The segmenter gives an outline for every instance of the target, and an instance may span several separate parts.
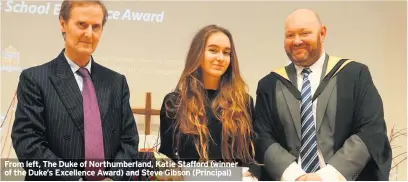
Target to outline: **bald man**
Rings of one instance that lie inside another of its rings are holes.
[[[258,82],[254,128],[258,135],[255,143],[257,152],[258,162],[264,164],[263,173],[261,180],[314,180],[388,180],[392,155],[390,145],[386,133],[386,125],[384,119],[382,100],[372,80],[368,67],[353,60],[330,56],[325,52],[323,45],[326,35],[326,28],[321,22],[319,17],[315,12],[305,9],[299,9],[288,16],[285,26],[284,48],[291,64],[273,71]]]

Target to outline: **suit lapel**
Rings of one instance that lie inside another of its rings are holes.
[[[347,64],[351,62],[351,60],[342,60],[341,58],[333,56],[328,56],[326,53],[326,57],[322,72],[322,76],[323,78],[319,85],[319,87],[317,88],[313,98],[318,98],[317,100],[316,117],[316,131],[318,131],[321,125],[325,113],[328,105],[328,101],[332,98],[336,99],[337,95],[332,94],[337,84],[337,79],[336,74],[344,68]]]
[[[285,68],[286,71],[290,80],[292,83],[296,88],[298,87],[297,84],[297,76],[296,69],[293,63],[292,63],[287,66]],[[298,89],[300,90],[299,87]]]
[[[320,94],[319,99],[317,99],[316,118],[315,117],[316,125],[316,132],[319,129],[322,122],[323,117],[326,110],[327,104],[331,94],[334,87],[333,83],[329,83],[324,91]],[[326,52],[325,57],[324,63],[323,65],[321,75],[319,86],[322,82],[326,74],[329,60],[329,56]],[[317,88],[316,90],[314,95],[316,95]]]
[[[71,117],[73,122],[78,128],[83,137],[84,130],[83,123],[83,114],[82,95],[79,89],[78,85],[67,61],[64,55],[64,49],[59,56],[54,60],[55,64],[55,74],[49,77],[63,104]]]
[[[324,78],[326,74],[327,69],[329,60],[329,56],[326,52],[325,57],[322,69],[320,81],[321,82]]]
[[[287,66],[276,70],[272,71],[277,74],[279,79],[283,82],[282,89],[283,96],[286,101],[286,103],[290,112],[295,129],[296,129],[297,135],[300,139],[301,135],[301,131],[300,110],[300,93],[298,89],[297,88],[297,81],[296,70],[293,63],[292,63]]]
[[[332,95],[334,88],[336,88],[337,81],[336,77],[330,80],[328,84],[320,95],[317,100],[316,117],[316,131],[318,131],[321,125],[324,115],[324,114],[326,111],[329,99],[333,96],[330,95]],[[334,97],[336,97],[335,95]]]
[[[287,104],[287,105],[292,117],[292,121],[294,125],[297,132],[298,137],[300,138],[301,136],[301,128],[300,107],[300,103],[287,88],[283,87],[282,86],[282,91]]]
[[[109,99],[111,89],[109,89],[110,87],[109,83],[106,76],[103,72],[102,66],[98,65],[93,59],[91,69],[92,69],[91,74],[91,76],[94,86],[97,97],[100,112],[102,124],[105,120],[104,117],[105,117],[108,110],[109,103],[110,97]]]
[[[300,140],[301,134],[301,127],[300,108],[300,103],[298,99],[294,96],[291,93],[288,89],[284,89],[283,93],[285,98],[287,101],[288,107],[291,113],[292,118],[292,122],[293,122],[299,138]],[[294,85],[297,89],[297,80],[296,69],[293,63],[292,63],[285,67],[285,68],[289,78],[293,86]]]

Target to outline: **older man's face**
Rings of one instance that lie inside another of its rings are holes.
[[[72,7],[68,21],[65,21],[60,18],[61,29],[65,34],[65,48],[77,54],[84,55],[91,55],[95,50],[99,42],[100,37],[102,32],[102,24],[104,15],[101,6],[94,3],[90,3]]]

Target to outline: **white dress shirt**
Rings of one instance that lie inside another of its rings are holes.
[[[315,172],[320,176],[323,181],[327,181],[334,180],[336,181],[341,180],[346,180],[334,167],[330,165],[326,165],[322,154],[318,145],[318,155],[320,167],[320,170]],[[326,54],[324,50],[320,57],[314,64],[309,67],[312,71],[308,76],[311,86],[311,90],[312,98],[320,82],[321,78]],[[282,175],[281,180],[295,181],[299,177],[307,173],[301,168],[301,158],[299,153],[297,164],[296,161],[289,165]],[[299,66],[295,65],[297,80],[297,86],[300,92],[303,82],[303,75],[301,74],[304,67]],[[316,127],[316,119],[317,97],[313,102],[312,106],[315,125]],[[299,106],[300,108],[300,103]],[[317,128],[316,131],[317,133]]]
[[[83,84],[83,80],[82,76],[79,75],[77,71],[79,70],[80,66],[79,66],[71,60],[65,55],[65,52],[64,55],[67,61],[70,66],[71,69],[74,74],[75,78],[81,92],[82,94]],[[91,62],[92,60],[91,57],[88,63],[85,67],[89,72],[90,74],[91,72]]]

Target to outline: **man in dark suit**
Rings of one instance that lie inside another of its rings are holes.
[[[26,180],[111,180],[129,180],[129,176],[112,172],[120,169],[124,172],[130,168],[122,168],[89,166],[90,162],[130,162],[137,157],[139,139],[136,126],[129,102],[129,89],[125,76],[115,72],[96,63],[91,55],[97,47],[108,13],[103,3],[96,1],[63,1],[59,18],[62,33],[65,41],[65,49],[53,60],[42,65],[26,69],[21,73],[18,88],[18,104],[11,136],[16,153],[20,161],[28,161],[39,160],[41,165],[40,169],[26,166],[25,170],[48,171],[46,176],[26,175]],[[78,162],[76,166],[60,166],[62,161]],[[57,162],[58,166],[54,167],[43,165],[42,161],[48,161]],[[79,163],[86,161],[88,165],[80,167]],[[102,174],[92,176],[92,172]],[[62,170],[65,175],[61,174]]]
[[[305,9],[295,10],[287,19],[285,26],[285,50],[292,63],[274,71],[260,80],[258,84],[254,128],[258,135],[255,145],[259,162],[265,164],[261,180],[311,180],[315,181],[320,180],[388,180],[392,157],[392,153],[387,136],[382,100],[373,82],[367,66],[357,62],[327,55],[322,47],[326,34],[326,27],[322,25],[319,17],[315,12]]]

